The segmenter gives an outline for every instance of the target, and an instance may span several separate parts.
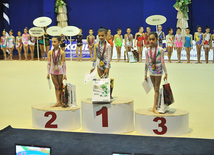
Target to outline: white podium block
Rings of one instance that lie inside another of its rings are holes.
[[[188,133],[189,129],[189,112],[179,109],[169,109],[167,113],[163,114],[156,114],[152,112],[151,112],[147,109],[137,109],[135,112],[135,131],[138,133],[145,135],[167,136],[177,136],[182,135]]]
[[[80,108],[78,107],[74,108],[66,107],[68,108],[56,107],[50,107],[50,105],[40,104],[36,105],[33,105],[32,108],[32,124],[34,128],[50,130],[68,130],[77,129],[81,127],[80,120]]]
[[[129,132],[133,131],[134,127],[134,117],[133,100],[129,98],[123,97],[115,97],[111,103],[109,104],[93,104],[91,98],[81,100],[82,120],[82,128],[84,131],[100,133],[122,133]]]

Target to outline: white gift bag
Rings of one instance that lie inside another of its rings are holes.
[[[76,100],[76,86],[69,83],[66,83],[68,92],[68,106],[71,108],[77,107]]]
[[[132,63],[137,62],[137,61],[134,56],[133,52],[128,52],[128,54],[129,62]]]
[[[110,103],[110,78],[107,78],[103,79],[93,79],[93,87],[92,102],[95,103],[99,103],[97,102],[104,103]]]
[[[157,111],[160,113],[166,113],[167,109],[168,111],[168,107],[165,103],[164,105],[164,99],[163,88],[160,89],[159,98]]]

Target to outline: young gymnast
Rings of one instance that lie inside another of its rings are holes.
[[[90,27],[89,34],[87,37],[87,41],[89,49],[91,60],[92,62],[93,56],[93,47],[95,42],[95,38],[93,34],[93,29],[91,28]]]
[[[158,36],[156,32],[151,32],[149,35],[150,47],[146,50],[145,55],[146,53],[145,73],[145,79],[147,82],[147,73],[149,69],[149,71],[151,80],[153,84],[155,93],[154,98],[154,103],[152,111],[155,113],[158,113],[157,109],[159,96],[159,89],[163,72],[163,69],[165,73],[164,80],[167,80],[167,72],[164,60],[164,52],[162,47],[158,47],[158,43],[157,45],[158,40]]]
[[[181,59],[180,61],[181,57],[181,51],[183,47],[183,36],[181,34],[181,29],[182,28],[178,27],[176,32],[175,39],[175,47],[177,50],[178,63],[181,63]]]
[[[77,61],[82,61],[82,49],[83,43],[82,42],[83,36],[81,27],[80,29],[79,27],[80,31],[78,35],[77,34],[74,40],[72,41],[76,41],[77,39],[76,53],[77,57]],[[80,51],[80,57],[79,54],[79,49]]]
[[[143,34],[144,28],[142,27],[138,27],[139,31],[139,32],[136,33],[135,36],[134,46],[136,47],[136,39],[137,41],[137,48],[139,55],[139,63],[142,62],[142,54],[143,48],[145,44],[145,37],[144,32]]]
[[[204,41],[203,39],[204,46],[203,47],[205,51],[205,59],[207,65],[208,63],[208,61],[210,48],[212,48],[212,35],[208,32],[210,32],[210,29],[208,25],[206,28],[206,33],[204,33]]]
[[[4,56],[4,60],[6,60],[6,54],[7,44],[6,31],[4,30],[2,31],[1,44],[1,49],[3,52]]]
[[[61,106],[61,91],[63,80],[63,79],[67,80],[66,73],[65,53],[65,52],[59,48],[61,38],[59,37],[54,37],[53,36],[52,41],[53,50],[51,50],[48,52],[48,56],[47,73],[48,71],[47,79],[49,79],[51,73],[51,76],[53,83],[55,87],[55,92],[57,101],[58,102],[50,107],[57,107]]]
[[[127,54],[127,62],[129,62],[128,56],[128,52],[130,52],[133,47],[133,35],[131,33],[131,29],[129,26],[127,29],[127,34],[124,35],[125,41],[126,54],[125,52],[124,55],[124,61],[126,57]]]
[[[119,62],[121,57],[121,49],[123,40],[123,36],[121,35],[122,31],[121,28],[118,28],[117,31],[117,33],[114,37],[114,41],[117,52],[117,62]]]
[[[61,33],[60,40],[61,38],[61,42],[60,46],[61,50],[65,51],[65,46],[66,48],[65,41],[66,39],[67,41],[68,43],[68,41],[67,37],[62,34]]]
[[[16,48],[18,52],[19,58],[20,62],[21,61],[21,57],[22,43],[22,38],[21,34],[22,36],[21,31],[18,31],[17,35],[19,36],[16,36]]]
[[[9,36],[7,38],[7,47],[10,53],[10,60],[13,60],[13,53],[15,42],[15,37],[13,36],[13,32],[11,29],[9,32]]]
[[[29,47],[28,46],[29,39],[30,35],[29,37],[27,26],[25,29],[24,27],[24,34],[22,34],[22,41],[24,50],[25,60],[27,60],[28,55],[28,51]]]
[[[29,39],[29,43],[28,43],[30,48],[31,54],[31,60],[35,59],[34,58],[34,53],[36,38],[34,36],[28,35],[30,36]]]
[[[200,63],[201,51],[201,50],[203,43],[203,38],[202,27],[198,25],[197,28],[197,32],[195,32],[194,37],[195,42],[196,42],[197,56],[197,63]]]
[[[111,46],[106,40],[107,32],[105,28],[101,27],[98,31],[99,42],[94,45],[94,52],[93,63],[93,67],[90,71],[91,74],[95,69],[96,65],[97,67],[97,71],[100,78],[107,78],[109,75],[110,64],[111,58]],[[110,90],[111,100],[112,98],[112,93],[113,85],[111,85],[111,92]]]
[[[149,37],[148,37],[151,31],[151,27],[149,26],[147,26],[146,31],[148,32],[145,32],[145,46],[148,48],[150,46]]]
[[[187,55],[187,63],[190,63],[190,52],[192,48],[192,44],[193,46],[192,41],[192,35],[190,33],[190,29],[188,28],[186,28],[186,33],[184,41],[184,45]]]
[[[158,32],[157,30],[158,38],[159,46],[162,47],[163,45],[163,40],[165,40],[165,34],[162,30],[162,25],[158,25]]]
[[[113,49],[114,43],[113,42],[114,38],[112,34],[111,36],[111,30],[109,29],[107,29],[107,35],[106,39],[107,41],[111,46],[111,58],[112,60],[113,53]]]
[[[168,28],[168,33],[169,33],[166,37],[166,48],[168,52],[168,60],[170,64],[171,62],[171,57],[173,50],[174,44],[174,40],[173,29],[172,28]]]

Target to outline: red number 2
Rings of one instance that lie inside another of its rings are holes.
[[[166,122],[166,119],[162,117],[157,117],[153,119],[154,122],[158,122],[160,119],[161,123],[157,124],[159,125],[157,126],[162,128],[162,131],[158,131],[157,129],[154,129],[153,132],[158,135],[164,135],[167,131],[167,126],[165,126]]]
[[[108,127],[108,111],[107,107],[103,106],[105,107],[103,107],[98,111],[96,112],[96,116],[98,116],[102,114],[102,127]]]
[[[47,112],[43,115],[46,117],[48,117],[50,115],[53,117],[45,124],[45,128],[58,128],[58,125],[56,124],[51,124],[56,120],[57,116],[56,113],[50,111],[48,112]]]

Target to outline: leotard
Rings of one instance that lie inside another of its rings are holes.
[[[77,40],[77,46],[79,47],[83,45],[82,41],[83,37],[83,34],[79,34],[81,35],[76,35],[74,42],[75,41]]]
[[[28,44],[31,45],[35,45],[36,39],[35,37],[31,36],[30,35]]]
[[[164,70],[165,74],[167,74],[167,72],[164,60],[164,53],[163,48],[159,47],[150,47],[145,51],[146,57],[145,70],[145,74],[146,76],[149,68],[149,71],[150,75],[155,76],[161,76],[163,73]],[[152,63],[153,65],[152,61],[155,56],[155,66],[156,66],[154,70],[152,68]]]
[[[202,45],[203,41],[203,33],[200,33],[196,32],[195,35],[195,40],[196,38],[195,42],[196,40],[196,44],[201,45]]]
[[[141,35],[137,35],[137,46],[139,46],[139,47],[144,45],[145,43],[145,38],[143,34]]]
[[[209,33],[205,33],[204,36],[204,47],[206,47],[210,48],[211,40],[211,34]]]
[[[116,46],[122,47],[122,37],[120,36],[121,37],[116,37],[115,35],[115,46],[118,47]]]
[[[128,47],[132,47],[133,45],[133,44],[132,40],[131,40],[133,36],[131,35],[133,34],[128,35],[127,33],[126,38],[126,46]]]
[[[6,37],[8,38],[8,45],[7,43],[8,48],[13,48],[15,43],[14,42],[13,36]]]
[[[167,35],[166,38],[166,47],[173,47],[174,43],[174,35]]]
[[[28,33],[24,33],[22,36],[22,42],[24,45],[28,45],[29,39],[29,34]]]
[[[2,35],[1,40],[1,46],[2,48],[6,48],[7,46],[7,42],[6,37],[3,37]]]
[[[111,45],[112,49],[114,45],[113,41],[113,37],[112,35],[109,39],[107,36],[107,39],[108,43]]]
[[[16,40],[16,47],[19,47],[19,49],[22,45],[22,37],[18,37],[17,35]]]
[[[184,46],[188,48],[191,47],[192,47],[191,40],[191,34],[188,35],[190,36],[185,36],[185,45]]]
[[[105,42],[102,46],[101,42],[96,43],[94,47],[94,54],[93,63],[93,67],[94,69],[96,65],[98,65],[96,66],[102,70],[105,70],[106,68],[110,69],[111,53],[111,46],[106,40]],[[100,64],[100,63],[101,59],[104,63],[102,67]]]
[[[93,48],[93,46],[92,46],[94,42],[95,38],[94,36],[90,37],[90,36],[87,37],[89,45],[90,46]]]
[[[175,37],[175,47],[179,47],[177,48],[182,47],[183,47],[183,36],[180,34],[176,34]]]

